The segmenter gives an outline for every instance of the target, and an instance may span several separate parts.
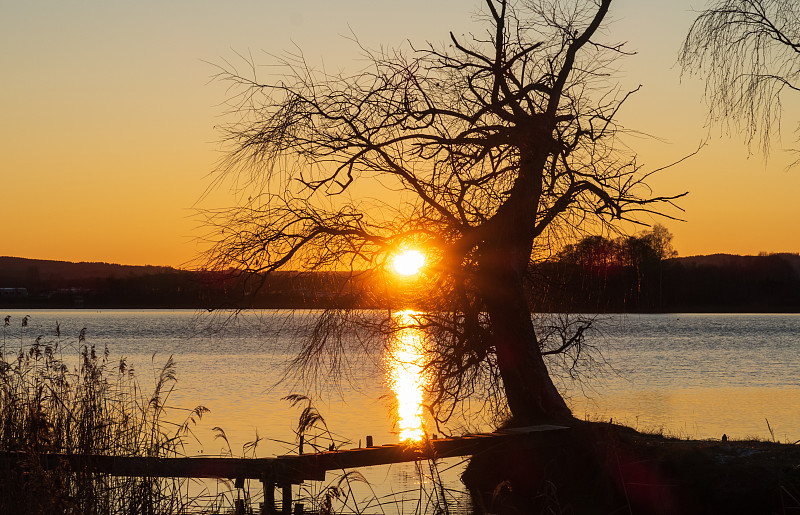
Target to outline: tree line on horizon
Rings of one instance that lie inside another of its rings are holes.
[[[678,257],[672,246],[672,235],[662,226],[656,224],[653,229],[633,236],[608,237],[592,235],[565,246],[553,256],[531,266],[527,279],[526,289],[533,312],[582,312],[775,311],[800,311],[800,254],[785,253],[742,256],[723,254],[707,256]],[[25,288],[27,296],[0,296],[0,307],[65,308],[76,307],[76,299],[86,308],[178,308],[197,309],[308,308],[347,307],[368,309],[395,306],[411,283],[399,284],[387,275],[377,281],[372,277],[353,281],[349,274],[331,272],[247,274],[232,270],[222,272],[180,270],[167,267],[143,267],[4,258],[4,266],[0,268],[0,288]]]
[[[663,227],[656,225],[652,231],[635,236],[624,236],[613,239],[599,236],[589,236],[561,251],[555,259],[544,263],[536,270],[533,302],[534,310],[562,312],[741,312],[800,311],[800,254],[785,253],[742,256],[723,254],[679,258],[671,245],[671,236]]]

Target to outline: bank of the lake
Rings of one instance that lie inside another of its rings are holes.
[[[464,475],[465,482],[474,492],[476,511],[495,514],[544,513],[672,515],[790,514],[800,512],[800,445],[767,441],[699,440],[673,438],[655,434],[641,433],[615,423],[574,423],[555,446],[533,449],[504,447],[473,458]]]

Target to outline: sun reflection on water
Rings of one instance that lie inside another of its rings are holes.
[[[426,384],[424,365],[424,333],[421,329],[412,327],[403,327],[394,335],[387,361],[389,376],[389,384],[396,397],[399,437],[401,441],[420,441],[424,438],[423,405],[423,397]],[[396,323],[400,326],[410,326],[414,324],[414,311],[404,311],[393,314]]]

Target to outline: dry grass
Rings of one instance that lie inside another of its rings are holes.
[[[136,477],[116,477],[83,471],[70,471],[64,467],[46,471],[39,465],[39,455],[46,453],[96,454],[119,456],[142,456],[167,457],[180,455],[184,438],[189,434],[191,423],[207,411],[203,406],[188,411],[183,424],[168,422],[166,404],[175,382],[175,364],[171,356],[163,366],[155,369],[155,383],[149,394],[142,389],[133,370],[123,359],[112,364],[107,348],[100,352],[86,341],[85,328],[73,342],[63,339],[57,325],[52,337],[39,336],[28,345],[23,341],[27,316],[18,340],[10,341],[6,337],[9,318],[5,320],[0,361],[0,450],[23,452],[25,456],[20,467],[0,467],[0,513],[68,513],[72,514],[117,513],[169,514],[186,512],[191,505],[185,480]]]

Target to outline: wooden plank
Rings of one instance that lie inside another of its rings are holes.
[[[73,470],[89,471],[119,476],[152,477],[175,477],[244,479],[260,479],[266,475],[277,478],[300,475],[307,475],[303,469],[304,463],[295,457],[290,459],[262,458],[251,459],[210,457],[185,457],[167,458],[145,457],[131,457],[96,455],[44,454],[39,456],[39,461],[44,468],[51,469],[63,467]],[[19,452],[1,452],[0,459],[12,466],[31,460],[30,456]]]
[[[275,483],[270,477],[265,475],[261,480],[263,488],[263,497],[264,499],[262,505],[261,515],[274,515],[278,512],[275,508],[275,497],[274,495]]]
[[[427,441],[426,445],[418,446],[411,446],[404,444],[394,444],[358,449],[331,451],[301,456],[306,462],[305,471],[334,470],[415,461],[426,459],[473,455],[487,450],[494,446],[510,442],[532,440],[534,444],[546,445],[568,428],[563,426],[535,426],[524,428],[519,428],[501,433],[487,433],[451,438],[445,438]]]
[[[324,480],[326,471],[440,458],[471,455],[486,451],[494,446],[517,441],[530,445],[548,445],[567,428],[562,426],[534,426],[510,429],[499,432],[429,440],[422,445],[393,444],[359,449],[328,451],[314,454],[288,455],[269,458],[244,459],[240,458],[194,457],[159,458],[153,457],[122,457],[94,455],[44,454],[37,457],[42,466],[51,469],[64,467],[73,470],[88,471],[118,476],[153,477],[175,477],[245,479],[257,479],[271,483],[300,483],[304,480]],[[0,451],[0,460],[4,465],[14,467],[32,459],[24,453]]]
[[[292,482],[285,482],[281,485],[282,495],[282,515],[291,515],[292,511]]]

